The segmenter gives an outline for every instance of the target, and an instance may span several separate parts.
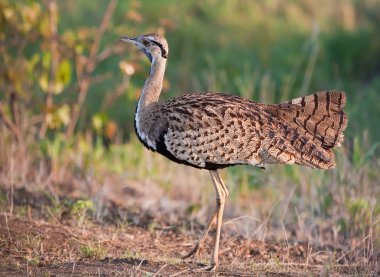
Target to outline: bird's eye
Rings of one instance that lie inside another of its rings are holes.
[[[142,42],[144,46],[148,46],[149,44],[150,43],[146,40],[143,40]]]

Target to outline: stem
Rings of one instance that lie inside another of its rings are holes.
[[[0,101],[0,121],[2,121],[7,129],[11,132],[14,137],[15,137],[16,141],[20,141],[21,135],[21,133],[18,127],[12,121],[12,120],[7,117],[3,109],[2,103]]]
[[[42,138],[45,136],[47,129],[47,118],[48,114],[52,111],[54,103],[54,98],[53,100],[55,85],[56,87],[56,73],[58,65],[59,57],[58,45],[57,36],[57,26],[58,22],[57,15],[58,13],[57,8],[57,4],[55,0],[49,0],[48,5],[49,18],[50,28],[50,44],[51,60],[49,77],[49,81],[46,100],[45,109],[46,109],[45,120],[44,120],[39,133],[39,137]]]
[[[110,22],[112,14],[113,14],[118,0],[111,0],[105,12],[100,26],[96,33],[97,33],[95,40],[90,50],[89,57],[83,66],[80,61],[76,64],[79,89],[77,103],[73,106],[72,119],[66,131],[66,138],[68,139],[72,138],[78,121],[80,116],[81,111],[87,95],[90,84],[90,75],[94,69],[96,64],[97,58],[97,54],[99,50],[101,40]]]

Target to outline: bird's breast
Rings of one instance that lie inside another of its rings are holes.
[[[152,139],[149,136],[149,132],[148,134],[149,129],[149,125],[148,127],[145,122],[142,119],[138,112],[136,112],[135,117],[135,121],[134,123],[136,135],[137,135],[139,139],[144,145],[146,147],[151,150],[156,151],[156,142]]]

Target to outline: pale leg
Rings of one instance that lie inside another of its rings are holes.
[[[216,231],[214,239],[214,247],[213,252],[211,256],[211,260],[210,265],[200,270],[207,270],[214,271],[218,264],[218,255],[219,251],[220,237],[222,222],[224,207],[226,199],[229,193],[226,187],[221,179],[217,170],[212,170],[210,172],[216,192],[216,206],[208,222],[208,223],[195,247],[186,255],[183,258],[189,257],[193,255],[197,255],[202,246],[213,223],[216,218]]]
[[[185,259],[194,255],[194,256],[198,256],[199,254],[199,252],[203,246],[205,240],[211,227],[215,221],[217,214],[217,209],[215,208],[212,213],[211,216],[208,221],[207,225],[203,231],[198,241],[193,249],[182,257],[182,259]]]
[[[214,223],[218,213],[218,205],[217,203],[209,219],[207,224],[202,233],[198,241],[193,249],[182,257],[183,260],[192,256],[197,256],[202,248],[208,234],[211,228]],[[212,178],[215,187],[215,182],[213,174],[213,171],[210,171],[210,174]]]
[[[220,177],[218,171],[210,171],[214,184],[216,192],[217,219],[213,253],[212,252],[211,258],[210,265],[202,269],[204,270],[215,271],[218,265],[218,259],[220,240],[221,229],[225,202],[228,195],[229,194],[227,189]]]

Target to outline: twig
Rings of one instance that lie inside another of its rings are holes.
[[[118,1],[116,0],[111,0],[104,14],[100,27],[97,32],[97,37],[96,35],[95,40],[90,50],[89,58],[89,62],[87,64],[87,69],[88,71],[92,71],[95,64],[96,57],[100,46],[101,38],[102,38],[104,33],[108,27],[111,17],[114,12],[116,5]]]
[[[139,264],[135,270],[135,273],[137,273],[137,272],[141,266],[144,261],[144,259],[142,259]]]
[[[16,105],[17,101],[17,95],[15,90],[14,87],[11,87],[10,91],[9,104],[10,113],[12,122],[17,125],[18,125],[19,121],[17,107]]]
[[[29,266],[29,260],[27,260],[26,270],[27,272],[26,271],[28,277],[29,275],[30,277]]]
[[[71,276],[73,276],[76,264],[76,262],[74,262],[73,265],[72,269]]]
[[[235,218],[234,218],[225,222],[223,225],[223,226],[226,225],[234,223],[236,221],[243,219],[249,219],[254,221],[261,222],[262,220],[256,218],[251,216],[240,216]]]
[[[115,54],[120,54],[124,52],[124,48],[119,45],[118,45],[115,44],[110,46],[101,52],[96,56],[96,63],[99,63],[111,56]]]
[[[230,247],[228,247],[224,249],[220,251],[219,250],[219,255],[221,255],[226,252],[230,251],[233,249]],[[241,246],[243,247],[246,245]]]
[[[54,91],[56,83],[56,73],[58,66],[59,56],[57,35],[58,15],[57,4],[55,0],[48,0],[48,13],[50,29],[50,46],[51,60],[50,65],[49,80],[46,99],[45,107],[46,111],[45,118],[39,132],[39,137],[42,138],[45,136],[48,127],[46,118],[51,111],[53,104],[53,100]]]
[[[50,215],[59,226],[62,226],[61,222],[54,216],[49,207],[47,207],[47,210]]]
[[[286,231],[286,229],[284,225],[282,220],[280,220],[280,222],[282,229],[285,239],[287,247],[287,254],[288,258],[290,254],[290,249],[288,241],[288,237]]]
[[[85,60],[85,64],[82,66],[83,59],[77,60],[76,65],[76,69],[78,81],[79,90],[77,102],[73,107],[72,118],[68,127],[66,131],[66,136],[69,140],[73,136],[74,132],[76,126],[81,112],[81,108],[84,104],[90,84],[90,74],[94,69],[96,64],[97,54],[99,50],[101,39],[108,26],[117,3],[117,0],[111,0],[105,12],[100,26],[96,33],[97,34],[90,50],[89,58]]]
[[[340,260],[353,251],[364,242],[370,237],[370,234],[368,234],[360,243],[345,253],[334,262],[334,265],[338,263]]]
[[[14,159],[15,145],[16,144],[12,143],[11,150],[10,168],[10,214],[13,214],[14,204]]]
[[[129,82],[130,78],[125,76],[123,76],[123,80],[121,84],[117,88],[114,93],[110,94],[107,94],[102,104],[101,110],[104,110],[110,107],[117,99],[118,98],[123,95],[123,94],[129,85]]]
[[[19,129],[6,115],[3,109],[1,101],[0,102],[0,121],[2,121],[7,129],[8,129],[18,142],[19,140],[20,142],[20,134],[21,134]]]
[[[4,211],[4,214],[6,225],[8,236],[11,243],[13,243],[9,228],[8,222],[8,218],[6,213]]]
[[[323,250],[319,251],[318,251],[309,255],[307,258],[306,265],[310,264],[309,263],[309,259],[315,257],[313,256],[317,256],[319,254],[327,253],[327,251]],[[311,254],[312,250],[312,246],[310,249],[311,249],[310,252]]]
[[[178,276],[184,273],[189,272],[192,270],[190,269],[186,269],[184,270],[171,275],[169,275],[169,277],[173,277]]]
[[[152,277],[158,276],[159,272],[167,266],[167,264],[164,264]]]
[[[309,260],[311,256],[312,250],[312,248],[309,244],[309,240],[308,242],[308,246],[307,244],[308,248],[307,253],[306,260],[305,262],[308,267],[309,264]]]

